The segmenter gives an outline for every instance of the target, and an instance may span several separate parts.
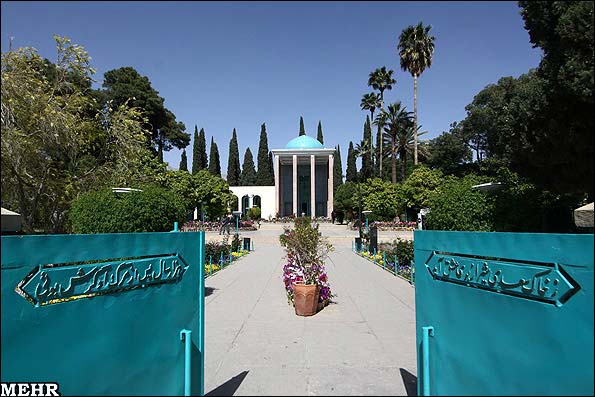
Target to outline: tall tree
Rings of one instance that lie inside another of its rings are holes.
[[[341,155],[340,151],[340,147],[341,146],[337,145],[335,154],[334,158],[333,173],[333,192],[336,193],[338,187],[343,184],[342,163]]]
[[[208,160],[206,150],[206,139],[205,132],[203,128],[201,128],[201,129],[198,136],[198,162],[199,170],[206,169],[208,166]]]
[[[363,137],[362,143],[359,146],[356,154],[362,158],[361,174],[362,178],[361,180],[364,181],[372,177],[373,175],[373,146],[371,129],[370,120],[368,116],[366,116],[366,120],[364,124]]]
[[[227,169],[227,181],[230,186],[239,186],[240,182],[240,175],[241,171],[240,167],[239,152],[236,129],[233,129],[232,137],[230,141],[229,150],[228,164]]]
[[[379,91],[378,104],[377,108],[382,109],[384,105],[384,99],[383,94],[385,90],[391,90],[396,83],[396,80],[392,76],[395,71],[388,69],[384,66],[376,69],[369,74],[368,85],[374,89]],[[380,156],[379,161],[379,173],[382,174],[383,156]],[[379,147],[379,151],[383,153],[383,141],[381,138]],[[382,125],[378,123],[378,133],[382,135]],[[372,120],[374,119],[372,115]]]
[[[380,98],[376,93],[369,93],[363,95],[360,105],[361,109],[369,111],[371,120],[374,120],[374,114],[375,110],[380,108],[382,105]]]
[[[217,176],[221,176],[220,158],[217,144],[214,142],[214,138],[212,136],[210,148],[209,163],[209,172],[213,175]]]
[[[300,116],[300,123],[299,136],[304,135],[306,135],[304,124],[303,118],[304,117]]]
[[[274,168],[273,155],[271,151],[269,151],[269,168],[271,171],[271,175],[272,181],[270,184],[270,185],[274,185],[275,183],[274,179],[275,177],[274,172]]]
[[[393,184],[397,182],[397,155],[399,155],[401,138],[411,123],[411,112],[406,112],[405,107],[401,107],[401,102],[396,102],[388,106],[386,110],[383,111],[379,117],[383,119],[382,123],[384,126],[384,138],[389,145],[387,150],[388,154],[391,159],[392,179]],[[402,177],[404,180],[405,174],[404,168],[406,164],[406,159],[404,155],[401,159],[402,173]]]
[[[188,171],[187,158],[186,152],[184,148],[183,150],[182,148],[181,159],[179,166],[179,170],[182,171]]]
[[[410,26],[404,29],[400,35],[397,50],[399,51],[401,70],[410,72],[414,80],[414,129],[415,133],[414,142],[414,164],[417,165],[418,161],[418,147],[417,127],[418,123],[417,100],[417,78],[423,73],[425,69],[431,67],[434,50],[434,43],[435,37],[429,34],[432,25],[424,26],[421,21],[417,26]]]
[[[321,121],[319,121],[317,131],[317,140],[322,144],[324,144],[324,141],[322,128]]]
[[[258,168],[256,176],[256,185],[263,186],[267,186],[274,185],[274,181],[273,170],[269,162],[269,156],[268,141],[267,136],[266,127],[265,123],[262,123],[261,128],[259,146],[257,159],[258,163]]]
[[[444,132],[437,137],[429,141],[429,149],[430,155],[426,163],[432,168],[441,170],[444,174],[457,174],[463,164],[472,160],[472,154],[471,149],[467,146],[465,141],[461,132],[461,126],[455,122],[451,124],[450,131]]]
[[[197,126],[195,125],[194,133],[193,138],[193,149],[192,170],[192,174],[196,174],[200,169],[200,151],[199,136]]]
[[[110,101],[117,106],[127,103],[129,107],[137,107],[143,109],[148,120],[148,125],[151,132],[151,147],[162,161],[164,151],[168,151],[175,147],[179,149],[187,147],[190,141],[190,134],[185,132],[185,126],[182,122],[178,122],[174,114],[164,106],[164,100],[152,86],[147,76],[141,76],[133,67],[123,67],[118,69],[108,71],[104,75],[103,86],[104,90],[99,97],[106,103]]]
[[[244,157],[242,166],[242,170],[240,176],[240,186],[252,186],[256,185],[257,176],[253,159],[253,156],[249,148],[247,148]]]
[[[350,140],[348,151],[347,161],[346,176],[346,182],[356,182],[357,180],[356,154],[354,148],[353,144]]]

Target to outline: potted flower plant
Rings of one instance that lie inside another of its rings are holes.
[[[284,280],[289,304],[293,303],[296,314],[302,316],[309,316],[314,314],[328,303],[332,296],[325,268],[324,261],[329,253],[333,248],[318,230],[318,224],[313,225],[310,219],[306,217],[296,218],[294,229],[286,228],[280,239],[281,245],[285,247],[287,255],[287,263],[284,267]]]

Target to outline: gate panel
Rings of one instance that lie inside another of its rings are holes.
[[[416,339],[418,358],[418,393],[438,395],[593,395],[594,348],[593,293],[593,235],[424,231],[415,230]]]
[[[61,395],[183,395],[185,390],[185,369],[191,368],[190,391],[195,395],[203,393],[204,309],[204,232],[79,235],[7,236],[1,238],[2,310],[1,336],[2,340],[2,382],[59,382]],[[191,335],[190,356],[185,353],[186,342],[181,340],[183,335]],[[184,329],[192,333],[181,334]]]

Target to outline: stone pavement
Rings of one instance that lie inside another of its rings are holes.
[[[284,251],[277,241],[283,226],[266,224],[259,231],[241,234],[254,238],[256,250],[206,280],[205,349],[205,394],[210,395],[405,395],[415,393],[415,379],[416,371],[414,289],[409,283],[385,271],[351,252],[351,241],[358,232],[347,231],[344,226],[321,224],[321,231],[336,245],[326,264],[332,290],[335,295],[334,302],[312,317],[299,317],[287,302],[282,276]],[[380,241],[395,238],[397,232],[383,232]],[[207,233],[207,240],[219,239],[218,233]],[[412,238],[412,232],[403,232],[401,237]]]

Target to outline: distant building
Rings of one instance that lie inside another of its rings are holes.
[[[333,167],[335,149],[324,148],[320,142],[313,138],[306,135],[302,135],[289,141],[284,149],[273,149],[275,186],[231,186],[230,190],[238,197],[237,209],[245,213],[249,208],[256,207],[261,208],[261,217],[266,219],[270,218],[304,214],[311,217],[329,217],[333,209]]]

